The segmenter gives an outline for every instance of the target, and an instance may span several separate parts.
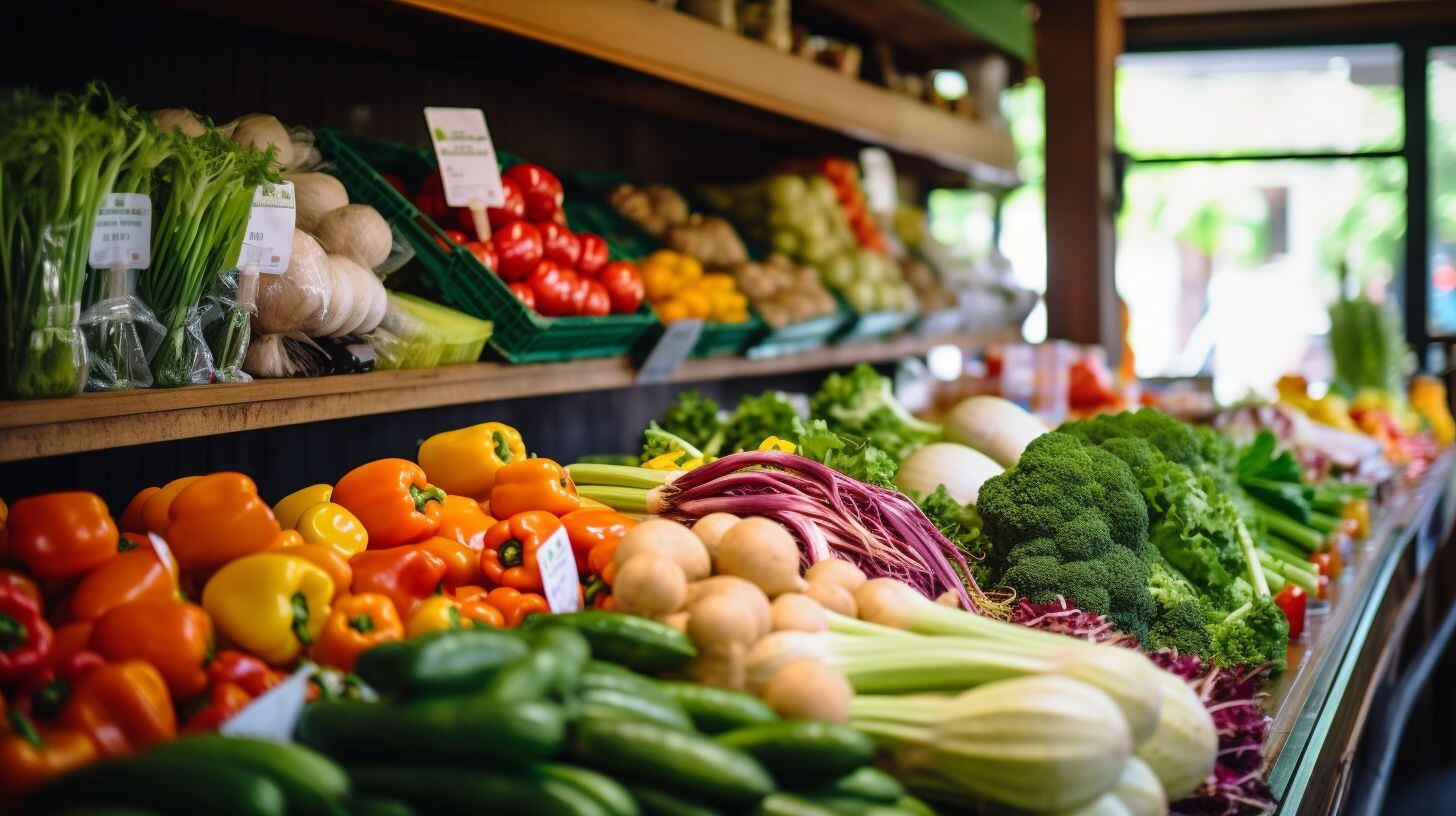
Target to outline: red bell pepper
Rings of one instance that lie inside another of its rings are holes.
[[[448,566],[442,558],[418,546],[411,545],[382,550],[370,549],[354,557],[351,563],[354,574],[351,590],[354,594],[375,593],[384,595],[392,601],[401,619],[407,621],[421,603],[439,590],[447,574]]]
[[[94,493],[77,491],[46,494],[19,500],[11,507],[7,525],[10,549],[13,557],[27,566],[32,574],[43,579],[60,579],[77,577],[118,555],[119,531],[104,502]]]
[[[1274,598],[1275,602],[1285,614],[1289,624],[1289,637],[1291,641],[1296,640],[1300,637],[1304,629],[1307,604],[1307,595],[1304,590],[1290,581]]]
[[[54,642],[54,632],[44,618],[40,601],[16,586],[0,586],[0,685],[6,685],[23,678],[43,667]]]
[[[187,722],[184,732],[192,733],[216,731],[255,698],[236,684],[224,681],[211,686],[208,692],[208,703]]]
[[[267,691],[287,677],[285,673],[272,667],[263,660],[243,652],[229,649],[219,651],[207,670],[209,686],[227,683],[234,684],[250,695],[255,697]]]

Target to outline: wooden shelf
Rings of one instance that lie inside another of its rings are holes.
[[[387,4],[408,7],[539,41],[736,102],[933,161],[942,165],[1003,183],[1015,180],[1015,150],[1009,134],[946,112],[887,89],[838,74],[829,69],[718,28],[702,20],[639,0],[552,0],[548,2],[520,2],[516,0],[387,0]]]
[[[524,365],[485,362],[423,370],[371,372],[366,374],[84,394],[69,398],[0,403],[0,463],[133,445],[449,405],[630,387],[635,383],[636,370],[628,359],[620,357],[564,363]],[[967,348],[1015,339],[1005,332],[927,337],[908,336],[880,342],[839,345],[794,355],[751,361],[736,356],[687,361],[677,373],[675,382],[707,381],[839,368],[862,362],[885,363],[947,343]]]

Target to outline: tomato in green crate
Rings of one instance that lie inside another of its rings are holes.
[[[509,281],[523,280],[530,275],[542,258],[544,253],[541,236],[538,230],[529,223],[517,221],[496,229],[491,240],[498,258],[500,269],[496,270],[501,277]]]

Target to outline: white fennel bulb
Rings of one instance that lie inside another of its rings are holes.
[[[908,493],[927,495],[934,492],[942,484],[952,498],[960,504],[975,504],[982,484],[990,478],[1003,472],[1003,468],[988,456],[966,445],[950,442],[936,442],[924,446],[907,457],[894,479],[896,485]]]
[[[1135,755],[1127,761],[1121,776],[1111,792],[1132,816],[1165,816],[1168,810],[1169,801],[1161,783],[1148,765]]]
[[[1177,801],[1192,793],[1213,770],[1218,746],[1217,732],[1211,717],[1199,698],[1182,679],[1166,671],[1159,671],[1156,675],[1162,694],[1162,704],[1158,723],[1152,735],[1138,746],[1137,754],[1159,779],[1170,801]]]
[[[1010,467],[1016,463],[1030,441],[1047,432],[1048,428],[1041,420],[1014,403],[999,397],[989,396],[973,396],[962,401],[953,408],[945,422],[945,434],[950,440],[967,445],[985,454],[1004,467]]]

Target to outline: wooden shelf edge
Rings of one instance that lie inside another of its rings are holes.
[[[533,39],[865,141],[928,158],[947,167],[1005,182],[1014,180],[1017,156],[1009,133],[953,115],[887,89],[835,73],[829,69],[718,28],[692,16],[637,0],[555,0],[545,3],[522,3],[517,0],[386,0],[396,4]]]
[[[637,371],[625,357],[548,364],[517,365],[484,362],[422,370],[372,372],[364,374],[90,394],[58,399],[0,403],[0,463],[103,449],[442,406],[632,387]],[[909,336],[883,341],[832,346],[795,355],[752,361],[736,356],[687,361],[677,373],[675,383],[762,376],[847,367],[859,362],[888,362],[947,343],[969,348],[1016,339],[1010,332],[989,332],[930,337]]]

